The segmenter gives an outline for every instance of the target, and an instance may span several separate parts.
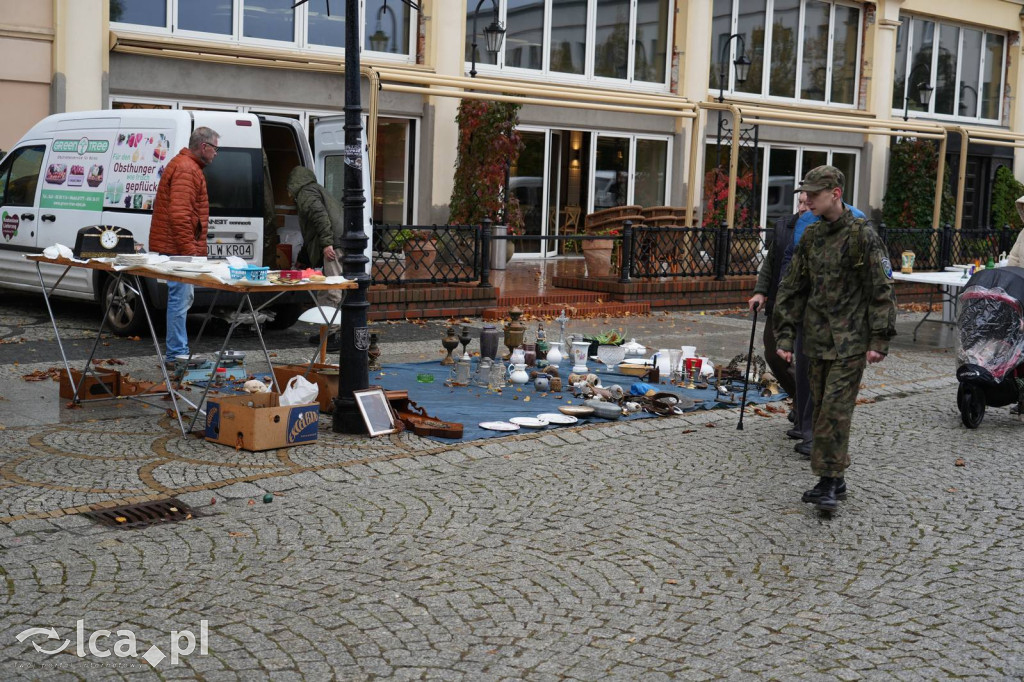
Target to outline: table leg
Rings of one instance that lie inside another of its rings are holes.
[[[222,360],[224,352],[236,327],[240,324],[239,319],[242,308],[249,299],[247,292],[239,302],[236,312],[223,341],[220,349],[217,354],[208,380],[201,396],[197,403],[196,412],[189,426],[189,433],[193,430],[200,413],[206,414],[201,408],[204,404]],[[262,335],[260,338],[261,347],[263,344]],[[276,378],[275,376],[274,381],[275,386],[277,386]],[[265,345],[263,346],[264,351],[266,355]],[[257,330],[260,328],[256,325]]]
[[[187,435],[181,415],[181,411],[178,402],[178,393],[173,387],[164,362],[164,357],[146,300],[139,276],[133,276],[138,297],[141,303],[156,353],[159,367],[172,403],[173,410],[183,436]]]
[[[57,323],[51,305],[48,291],[41,273],[40,265],[37,261],[36,267],[46,307],[49,314],[64,366],[68,376],[69,384],[72,379],[71,368],[64,349],[62,343]],[[78,390],[77,386],[73,397],[73,401],[76,405],[78,401]],[[58,281],[64,277],[70,269],[68,265]]]

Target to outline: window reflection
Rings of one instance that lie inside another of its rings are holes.
[[[331,13],[328,17],[326,0],[310,0],[307,4],[308,17],[307,21],[308,43],[313,44],[341,48],[345,47],[345,26],[346,0],[334,0],[331,7]]]
[[[243,33],[245,37],[282,41],[294,41],[294,12],[292,8],[293,0],[243,0],[244,4],[243,19]],[[316,0],[311,0],[310,4],[314,4]]]
[[[982,110],[981,117],[988,119],[1000,119],[1000,95],[1004,58],[1004,36],[992,34],[986,34],[985,53],[985,71],[983,85]]]
[[[627,203],[629,156],[630,139],[598,135],[595,169],[594,202],[595,210],[628,204]]]
[[[634,79],[648,82],[661,83],[665,82],[665,71],[667,56],[667,36],[665,28],[669,25],[669,0],[637,0],[636,36],[634,62]]]
[[[365,49],[394,54],[406,54],[410,53],[409,40],[409,29],[411,21],[411,9],[403,3],[392,0],[389,4],[383,0],[367,0],[366,5],[366,32]]]
[[[766,0],[745,0],[739,3],[740,11],[737,21],[737,32],[743,35],[746,49],[746,56],[751,62],[747,79],[743,83],[735,82],[734,91],[761,95],[762,87],[765,47],[764,43],[766,20]],[[734,60],[740,56],[739,49],[740,45],[738,39],[733,42],[732,48],[734,55],[728,58],[728,67],[726,71],[726,79],[730,76]]]
[[[562,73],[583,74],[585,67],[587,19],[587,4],[585,0],[577,0],[572,2],[560,2],[553,4],[551,14],[552,18],[550,54],[550,70]]]
[[[974,117],[978,116],[979,93],[978,89],[980,73],[983,35],[981,31],[963,28],[962,32],[962,44],[960,73],[961,72],[958,96],[958,114],[962,116]]]
[[[819,2],[811,2],[806,5],[803,29],[803,60],[801,74],[801,97],[812,101],[825,101],[826,91],[829,21],[829,5]]]
[[[666,205],[665,196],[665,191],[667,167],[667,143],[663,140],[638,139],[636,143],[636,156],[634,186],[634,199],[633,203],[642,206],[659,206]]]
[[[505,65],[518,68],[541,69],[543,65],[544,0],[508,0],[505,42]]]
[[[799,26],[800,0],[776,0],[773,15],[773,39],[771,47],[771,67],[769,85],[769,94],[773,96],[788,97],[795,97],[796,87],[796,67],[799,44]]]
[[[835,23],[832,53],[832,79],[829,100],[835,103],[854,104],[856,100],[857,66],[857,59],[860,13],[856,8],[845,6],[835,5]]]
[[[954,113],[954,103],[957,93],[957,59],[959,47],[959,27],[942,24],[940,28],[938,52],[934,82],[935,88],[933,96],[935,113],[950,115]]]
[[[628,0],[597,0],[597,22],[595,36],[595,77],[602,77],[623,79],[627,77],[629,33],[629,18],[630,6]]]
[[[204,32],[230,35],[233,30],[233,0],[178,0],[177,7],[177,27],[183,30]]]
[[[110,0],[109,18],[111,22],[121,22],[149,26],[166,27],[167,5],[165,0]]]

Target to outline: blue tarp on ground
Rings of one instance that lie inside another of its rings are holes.
[[[584,401],[575,397],[567,390],[560,393],[544,393],[534,390],[532,382],[518,387],[508,386],[500,392],[489,392],[485,386],[451,387],[444,384],[451,377],[451,369],[435,362],[386,364],[381,372],[370,372],[370,384],[381,386],[387,390],[407,390],[410,399],[426,410],[429,415],[440,420],[464,424],[464,440],[504,436],[510,433],[482,429],[477,424],[489,421],[507,421],[513,417],[535,417],[542,413],[558,412],[558,407],[568,405],[582,405]],[[694,400],[696,404],[691,410],[721,407],[739,407],[740,397],[737,393],[735,403],[721,402],[715,389],[687,389],[665,383],[655,387],[660,391],[669,392]],[[597,372],[603,386],[618,384],[628,393],[631,385],[637,381],[636,377],[601,370]],[[786,398],[785,394],[765,398],[758,395],[755,386],[747,394],[747,405],[776,401]],[[620,418],[624,420],[659,416],[642,411]],[[580,419],[575,425],[608,421],[592,416]],[[421,374],[431,374],[434,378],[433,383],[419,383],[416,376]],[[453,440],[436,438],[444,443]],[[558,428],[553,424],[545,428]]]

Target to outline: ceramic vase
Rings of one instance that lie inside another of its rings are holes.
[[[497,355],[501,334],[493,324],[485,324],[481,333],[480,342],[480,351],[481,357],[486,357],[494,360]]]
[[[572,351],[574,363],[572,371],[578,373],[588,373],[587,361],[589,350],[591,345],[589,341],[574,341],[572,344]]]

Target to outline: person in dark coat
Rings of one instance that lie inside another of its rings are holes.
[[[342,268],[340,258],[334,247],[335,239],[343,232],[343,210],[339,203],[318,183],[312,170],[300,166],[292,169],[287,180],[287,191],[296,203],[299,225],[304,242],[296,262],[304,267],[321,268],[325,276],[342,276]],[[340,308],[343,293],[340,289],[319,291],[317,298],[319,305]],[[340,338],[336,332],[329,341],[327,351],[332,352],[340,349]],[[311,337],[311,342],[319,340]]]

